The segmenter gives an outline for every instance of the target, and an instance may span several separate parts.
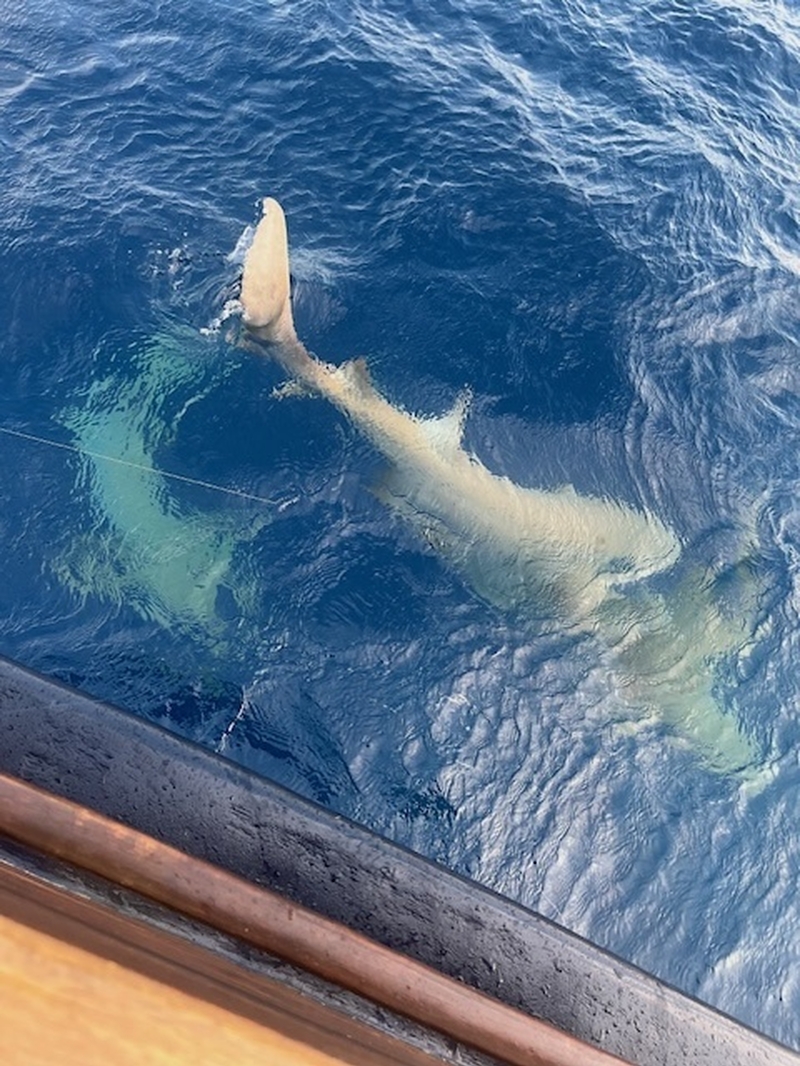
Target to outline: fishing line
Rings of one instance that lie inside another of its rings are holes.
[[[208,489],[247,500],[274,506],[279,505],[279,501],[199,479],[159,469],[101,453],[12,428],[0,426],[0,432],[9,436],[63,450],[81,456],[121,465],[145,473]]]

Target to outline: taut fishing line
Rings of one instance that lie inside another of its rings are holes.
[[[16,438],[70,452],[77,455],[120,465],[145,473],[204,488],[243,499],[273,506],[279,505],[279,501],[233,488],[148,466],[76,446],[5,426],[0,426],[0,433]]]

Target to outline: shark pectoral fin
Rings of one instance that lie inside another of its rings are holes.
[[[412,519],[417,513],[410,501],[409,496],[411,488],[405,475],[392,464],[388,464],[381,469],[376,479],[370,486],[370,491],[382,504],[401,513],[406,519]]]
[[[372,494],[385,506],[396,512],[408,523],[421,539],[439,554],[452,559],[455,552],[455,538],[442,521],[436,517],[419,510],[412,502],[414,489],[414,485],[405,472],[391,465],[383,469],[378,478],[370,487]]]
[[[690,635],[694,648],[703,649],[706,657],[715,658],[740,650],[752,637],[764,588],[757,561],[749,558],[740,560],[722,570],[716,572],[709,568],[695,567],[688,569],[675,589],[671,599],[671,611],[674,622],[681,632]]]
[[[681,707],[677,712],[675,725],[688,734],[698,748],[705,763],[717,772],[738,775],[752,770],[757,766],[759,755],[757,745],[740,727],[734,715],[722,710],[715,695],[709,690],[695,694],[690,710]]]
[[[259,339],[271,343],[282,343],[296,340],[291,308],[288,245],[285,216],[280,205],[275,199],[267,198],[263,202],[263,214],[245,258],[240,296],[245,326],[249,332]]]
[[[320,395],[304,382],[295,379],[291,379],[272,389],[271,398],[279,400],[294,398],[316,398]]]

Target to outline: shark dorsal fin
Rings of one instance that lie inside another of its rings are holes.
[[[362,357],[357,357],[342,364],[336,371],[354,392],[363,394],[374,391],[372,384],[366,359]]]
[[[452,408],[445,414],[437,417],[421,419],[420,424],[431,446],[442,455],[453,455],[461,450],[464,427],[471,399],[470,394],[466,391],[460,394]]]

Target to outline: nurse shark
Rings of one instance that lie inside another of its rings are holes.
[[[464,401],[442,417],[422,418],[392,403],[373,385],[363,359],[333,366],[312,356],[298,338],[292,316],[286,224],[280,204],[268,198],[244,263],[241,293],[244,329],[239,344],[278,361],[294,382],[338,407],[389,462],[377,495],[412,525],[482,599],[543,629],[587,635],[608,658],[622,696],[647,717],[659,716],[676,736],[694,744],[709,768],[749,777],[758,761],[757,748],[717,700],[718,666],[753,639],[742,598],[754,598],[756,580],[746,560],[719,572],[694,563],[674,532],[653,513],[605,498],[579,494],[569,485],[553,490],[524,487],[494,473],[463,447]],[[226,660],[259,631],[259,596],[247,569],[247,544],[272,518],[270,501],[252,499],[244,511],[177,503],[157,465],[158,452],[170,444],[183,411],[206,395],[223,389],[233,363],[203,362],[191,337],[164,331],[136,353],[134,368],[91,383],[78,403],[61,417],[82,457],[92,500],[90,526],[50,563],[60,580],[79,596],[95,595],[119,607],[129,607],[164,627],[184,630]]]
[[[755,744],[721,708],[715,693],[717,667],[724,657],[741,649],[750,639],[745,617],[725,609],[725,585],[743,575],[745,585],[754,585],[746,561],[720,575],[683,563],[679,537],[653,513],[609,499],[579,494],[571,485],[554,490],[523,487],[491,471],[462,445],[465,403],[441,418],[423,418],[392,404],[373,384],[363,359],[333,366],[312,356],[297,336],[292,316],[287,232],[284,213],[276,199],[267,198],[244,264],[241,292],[244,328],[242,344],[276,360],[295,382],[338,407],[390,463],[379,496],[417,527],[481,597],[495,605],[572,632],[595,634],[609,651],[622,694],[643,710],[658,714],[676,734],[696,744],[706,764],[722,772],[748,773],[758,759]]]
[[[167,629],[177,626],[223,650],[227,632],[219,607],[233,596],[235,551],[268,517],[242,520],[241,505],[235,515],[220,509],[193,507],[177,500],[169,487],[169,476],[159,471],[158,452],[169,444],[185,410],[222,385],[227,367],[210,367],[197,357],[196,338],[187,331],[158,333],[131,357],[134,365],[123,373],[116,370],[90,382],[76,404],[61,413],[60,421],[69,432],[82,461],[81,479],[89,486],[91,505],[87,523],[49,563],[59,580],[81,598],[93,594],[117,609],[127,608]],[[179,476],[178,481],[191,482],[206,504],[215,502],[216,488]],[[254,501],[247,510],[266,512],[265,501]]]

